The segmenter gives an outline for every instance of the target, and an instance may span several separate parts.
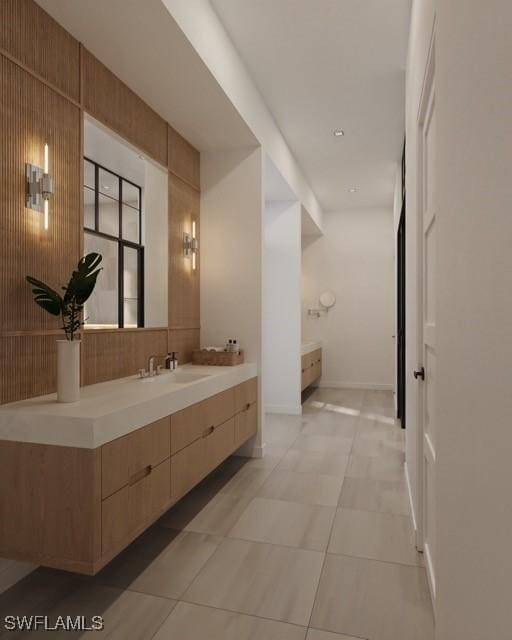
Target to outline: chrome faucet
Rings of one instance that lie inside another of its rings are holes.
[[[156,359],[160,358],[164,359],[168,356],[164,355],[160,355],[156,354],[155,355],[151,355],[148,359],[148,375],[151,377],[159,373],[159,369],[158,367],[155,371],[154,364]]]

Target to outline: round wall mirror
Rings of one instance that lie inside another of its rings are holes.
[[[319,298],[320,303],[324,308],[329,309],[331,308],[335,305],[336,301],[336,297],[335,295],[332,291],[328,290],[322,293]]]

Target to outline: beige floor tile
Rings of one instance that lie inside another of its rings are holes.
[[[414,533],[410,518],[406,516],[383,513],[345,509],[338,509],[334,524],[328,549],[329,553],[341,554],[383,561],[420,566],[422,562],[422,556],[415,550]]]
[[[313,473],[325,475],[330,475],[343,478],[348,465],[349,454],[345,453],[308,451],[304,451],[297,449],[290,449],[282,459],[276,468],[278,470],[285,470],[303,473]]]
[[[163,527],[154,527],[134,542],[130,547],[111,562],[95,579],[100,583],[169,598],[177,599],[181,596],[204,565],[216,550],[221,541],[221,537],[191,532],[176,532]]]
[[[155,636],[153,640],[305,640],[306,628],[265,619],[188,603],[180,602]]]
[[[432,609],[425,571],[421,568],[344,556],[327,555],[310,624],[315,628],[373,640],[434,640]]]
[[[230,537],[320,551],[326,550],[332,525],[336,510],[332,507],[305,504],[260,498],[254,498],[241,517],[229,533]]]
[[[365,390],[363,398],[363,408],[382,408],[394,410],[394,396],[392,391],[376,390]]]
[[[353,438],[356,431],[356,417],[344,415],[327,411],[315,410],[309,410],[304,413],[305,423],[302,429],[302,434],[307,435],[311,435],[330,436],[346,438]]]
[[[292,448],[305,451],[328,452],[344,453],[346,454],[350,453],[353,442],[353,438],[338,437],[334,436],[312,435],[308,435],[300,434],[292,445]]]
[[[377,458],[365,456],[351,455],[349,459],[349,463],[346,472],[346,477],[365,478],[377,480],[395,481],[399,482],[404,480],[404,469],[402,460],[396,456],[389,456]]]
[[[316,402],[325,402],[334,404],[344,408],[359,409],[361,408],[363,404],[364,390],[356,389],[343,389],[325,388],[317,388],[309,399],[309,401]]]
[[[363,437],[367,439],[382,440],[391,443],[405,443],[405,431],[391,422],[386,422],[382,419],[375,418],[375,417],[362,416],[357,420],[356,433],[356,437]]]
[[[265,498],[328,506],[336,506],[340,495],[343,479],[335,476],[319,474],[311,474],[275,469],[258,491],[257,496]]]
[[[330,632],[322,631],[310,628],[307,633],[306,640],[361,640],[352,636],[342,635]]]
[[[64,631],[60,629],[53,631],[46,631],[41,635],[45,638],[66,639],[85,637],[99,637],[111,640],[144,640],[151,638],[176,605],[175,601],[130,591],[125,591],[93,583],[92,581],[84,581],[81,586],[66,594],[63,598],[46,607],[42,615],[48,616],[49,625],[55,625],[59,616],[70,616],[74,619],[82,615],[89,626],[93,624],[93,616],[102,616],[104,629],[100,631]],[[30,638],[34,632],[6,633],[6,638]],[[27,608],[25,615],[32,614]]]
[[[310,616],[324,558],[324,553],[231,539],[225,539],[184,595],[182,600],[301,625],[307,625]]]
[[[404,452],[405,446],[405,442],[397,440],[380,439],[363,435],[359,435],[355,438],[352,453],[356,455],[372,457],[379,457],[396,456],[399,461],[404,462],[405,458]]]
[[[251,500],[252,495],[239,495],[221,492],[214,495],[194,490],[172,508],[158,522],[165,527],[176,529],[223,536],[229,531],[241,515]]]
[[[374,511],[386,513],[393,513],[398,515],[409,516],[410,512],[409,502],[405,480],[397,481],[383,481],[368,479],[346,477],[343,483],[342,490],[339,501],[339,506],[352,509],[361,510]]]

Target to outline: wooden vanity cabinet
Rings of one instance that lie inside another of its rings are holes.
[[[96,449],[90,449],[5,441],[0,441],[0,557],[29,561],[46,566],[87,574],[95,574],[168,509],[257,432],[257,377],[178,412],[112,441]]]
[[[322,349],[318,349],[309,353],[302,355],[301,360],[301,389],[302,391],[322,376]]]

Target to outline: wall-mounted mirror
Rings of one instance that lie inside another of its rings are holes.
[[[326,309],[330,309],[335,305],[336,301],[336,297],[333,291],[327,290],[320,294],[319,301],[322,306]]]
[[[103,271],[93,294],[87,303],[85,311],[85,329],[106,328],[162,327],[168,324],[168,176],[166,169],[150,161],[125,141],[87,115],[84,120],[84,253],[95,251],[103,255]]]

